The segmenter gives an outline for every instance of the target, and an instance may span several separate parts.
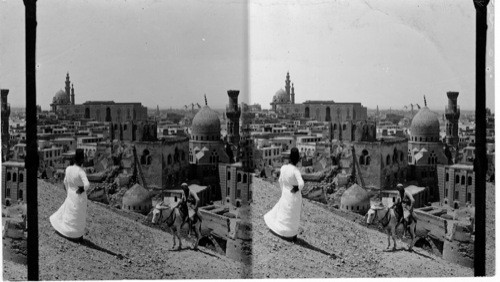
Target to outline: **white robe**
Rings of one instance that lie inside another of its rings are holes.
[[[282,192],[281,197],[275,206],[268,213],[264,215],[264,219],[268,227],[277,234],[284,237],[292,237],[298,234],[299,224],[302,205],[302,196],[301,192],[304,186],[304,182],[301,176],[299,169],[293,165],[288,164],[281,167],[279,182]],[[294,185],[299,187],[299,191],[291,194]]]
[[[87,193],[85,192],[78,194],[76,192],[79,186],[83,186],[85,191],[89,190],[90,184],[83,169],[77,165],[73,165],[66,168],[64,183],[67,193],[67,197],[61,207],[50,217],[50,221],[54,229],[63,235],[70,238],[80,238],[84,233],[86,224],[87,206]]]

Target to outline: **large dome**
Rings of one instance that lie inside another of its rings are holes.
[[[62,104],[70,102],[69,101],[65,91],[61,90],[60,90],[54,95],[53,102]]]
[[[193,137],[201,137],[210,136],[209,139],[204,138],[199,141],[217,141],[211,137],[216,136],[218,141],[220,138],[220,134],[221,126],[219,118],[217,112],[211,109],[207,106],[204,106],[194,117],[192,123],[192,133]]]
[[[273,102],[281,103],[285,103],[290,101],[290,98],[285,91],[286,90],[280,89],[275,93],[275,95],[273,97]]]
[[[439,121],[437,115],[428,108],[424,106],[414,117],[411,123],[410,132],[411,130],[411,140],[421,142],[435,142],[439,141],[440,128]]]

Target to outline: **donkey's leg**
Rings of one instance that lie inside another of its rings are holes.
[[[390,229],[391,231],[391,236],[394,244],[393,249],[394,250],[396,250],[397,249],[396,238],[395,226]]]
[[[387,234],[387,238],[388,242],[387,249],[390,249],[390,231],[388,230],[386,230]]]
[[[175,249],[176,243],[176,233],[174,228],[171,229],[173,238],[173,244],[172,249]]]

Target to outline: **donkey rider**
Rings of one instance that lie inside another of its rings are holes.
[[[192,223],[201,218],[198,213],[199,199],[195,192],[191,191],[186,183],[182,183],[181,186],[183,193],[182,197],[180,201],[177,206],[183,214],[183,222],[184,224],[188,218],[189,220],[189,230],[193,229],[192,228]]]
[[[412,217],[412,221],[416,219],[416,217],[413,210],[413,206],[415,201],[413,197],[409,191],[405,191],[402,184],[400,183],[398,184],[397,185],[397,189],[400,195],[400,198],[396,201],[395,205],[395,209],[397,213],[399,216],[399,223],[403,222],[410,223],[410,216]]]

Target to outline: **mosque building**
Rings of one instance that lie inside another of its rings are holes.
[[[291,116],[309,119],[313,119],[319,121],[330,121],[336,123],[348,121],[354,122],[367,120],[367,108],[362,106],[361,103],[338,103],[331,100],[326,101],[308,100],[302,103],[296,103],[295,94],[295,88],[293,83],[291,82],[289,73],[287,72],[285,83],[285,89],[279,89],[274,95],[271,104],[272,110],[278,113],[286,114]]]
[[[412,121],[410,128],[410,139],[408,142],[408,154],[409,178],[418,181],[418,186],[423,187],[429,187],[433,202],[439,200],[439,192],[437,188],[437,164],[443,164],[445,165],[450,164],[451,160],[445,152],[445,146],[440,139],[440,127],[437,114],[433,112],[426,105],[417,112]]]
[[[51,106],[52,112],[57,113],[63,116],[70,116],[82,119],[90,119],[101,122],[114,122],[119,123],[133,120],[136,121],[147,120],[147,108],[140,103],[117,103],[113,101],[88,101],[82,104],[75,104],[75,90],[73,84],[71,83],[69,73],[67,73],[65,84],[65,90],[60,90],[56,93],[50,106]]]

